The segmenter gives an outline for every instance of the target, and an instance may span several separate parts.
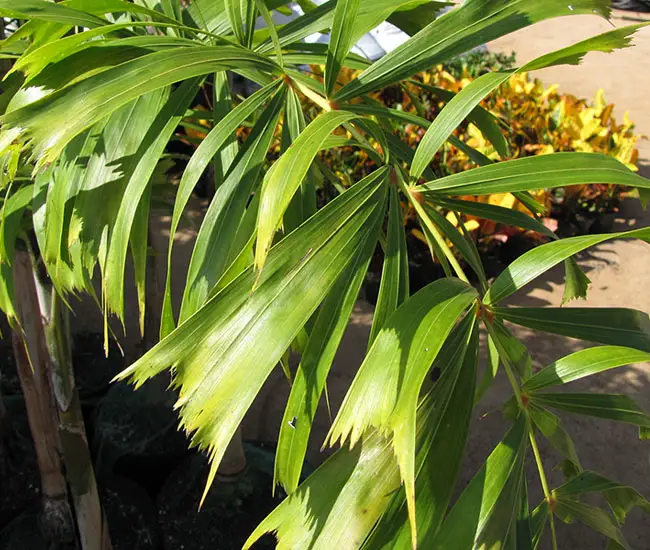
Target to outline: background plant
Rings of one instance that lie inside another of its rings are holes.
[[[592,101],[559,92],[557,86],[546,87],[537,79],[531,79],[527,73],[514,74],[497,92],[485,98],[480,104],[499,120],[507,136],[513,158],[552,153],[577,151],[602,153],[612,156],[633,170],[637,170],[638,152],[634,145],[643,137],[636,133],[626,112],[620,125],[613,116],[614,105],[605,101],[603,90],[599,90]],[[479,50],[415,76],[414,80],[401,86],[391,86],[372,95],[385,106],[420,115],[429,120],[434,119],[443,107],[445,90],[457,93],[478,76],[494,70],[507,70],[513,67],[514,57]],[[543,213],[558,220],[572,223],[576,227],[571,232],[587,232],[593,223],[605,214],[617,212],[626,189],[622,187],[597,184],[585,184],[552,190],[538,190],[534,197],[544,208]],[[349,146],[320,152],[320,157],[336,176],[346,182],[352,182],[368,174],[376,165],[366,151]],[[481,249],[523,232],[532,240],[546,239],[544,235],[466,214],[464,221],[468,230],[474,234]],[[433,169],[441,175],[457,173],[471,168],[472,160],[464,151],[447,142],[433,160]],[[493,160],[498,161],[500,156],[474,123],[468,121],[453,132],[464,142]],[[466,199],[516,209],[521,212],[534,214],[509,192],[491,195],[462,197]],[[423,134],[422,128],[414,124],[394,124],[393,131],[412,146],[416,146]],[[341,79],[350,80],[358,74],[359,70],[342,71]],[[408,222],[415,213],[404,204]],[[414,228],[412,234],[424,241],[421,230]],[[455,224],[454,212],[449,212],[449,220]],[[323,72],[321,67],[313,67],[315,73]],[[549,225],[555,229],[558,224],[554,222]]]
[[[197,181],[212,162],[216,189],[196,238],[178,316],[171,295],[171,240],[159,343],[119,376],[139,384],[168,370],[177,389],[180,424],[212,460],[207,493],[242,419],[265,380],[292,347],[301,353],[296,371],[287,370],[292,386],[279,436],[275,467],[276,481],[290,494],[250,537],[247,548],[265,531],[276,532],[279,548],[364,547],[478,548],[497,545],[533,549],[548,526],[555,547],[555,519],[581,521],[611,539],[613,547],[628,547],[619,526],[632,506],[650,507],[638,492],[583,469],[554,409],[596,416],[650,428],[650,417],[626,396],[542,391],[598,372],[650,358],[648,314],[630,309],[507,307],[500,303],[559,262],[566,264],[566,301],[586,294],[588,280],[571,257],[580,251],[611,238],[650,239],[649,229],[559,239],[533,215],[461,197],[510,193],[535,213],[542,209],[530,191],[596,183],[648,188],[650,184],[612,156],[582,152],[557,153],[496,162],[453,133],[466,119],[478,128],[502,159],[513,154],[497,119],[479,102],[518,73],[580,60],[589,51],[626,47],[638,25],[615,30],[543,56],[519,68],[488,72],[442,99],[447,105],[432,119],[378,103],[374,93],[506,33],[550,17],[579,14],[610,15],[605,0],[535,1],[469,0],[436,20],[440,3],[349,0],[325,3],[282,27],[271,24],[272,2],[164,2],[158,7],[112,0],[60,4],[26,0],[0,3],[3,15],[28,21],[2,45],[5,53],[16,57],[11,98],[0,121],[5,200],[32,184],[31,212],[40,255],[56,290],[63,296],[95,291],[91,279],[98,265],[101,279],[100,307],[123,320],[125,263],[129,253],[134,261],[141,313],[146,311],[147,232],[152,179],[169,142],[208,76],[212,82],[213,125],[190,159],[177,186],[171,228],[173,235]],[[312,420],[334,356],[376,246],[386,254],[368,351],[325,441],[342,447],[303,483],[299,482]],[[501,365],[512,386],[511,428],[450,509],[474,404],[489,386]],[[491,284],[460,215],[457,229],[443,213],[452,210],[540,232],[553,240],[519,257]],[[410,296],[402,201],[414,209],[426,240],[447,275]],[[506,322],[602,344],[564,357],[534,375],[527,349],[508,331]],[[414,36],[341,87],[336,83],[342,66],[358,69],[367,63],[347,54],[356,39],[387,18]],[[346,189],[316,157],[320,150],[354,144],[374,159],[375,169]],[[568,481],[560,487],[549,486],[536,442],[545,436],[567,460]],[[447,140],[479,167],[448,175],[438,172],[432,162]],[[530,507],[523,465],[527,453],[535,458],[545,499]],[[259,90],[234,107],[227,76],[229,70],[258,83]],[[477,382],[479,325],[488,332],[490,354],[487,375]],[[395,123],[421,126],[422,136],[415,148],[392,131]],[[329,47],[300,42],[308,34],[330,28]],[[317,189],[330,184],[340,195],[319,209]],[[580,498],[590,492],[603,492],[609,509],[595,507]],[[279,157],[268,167],[266,160],[281,127]],[[304,74],[302,66],[324,64],[322,80]],[[11,277],[5,276],[4,310],[12,311]],[[449,246],[452,242],[478,283],[474,286]],[[319,108],[315,116],[305,116],[302,95]],[[252,127],[242,144],[236,140],[238,127]],[[268,29],[254,30],[258,12]],[[435,365],[441,374],[434,384],[428,374]],[[13,239],[4,220],[2,239]],[[20,170],[29,166],[33,183]]]

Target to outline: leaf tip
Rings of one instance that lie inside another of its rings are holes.
[[[219,465],[219,461],[213,459],[210,468],[210,469],[204,490],[199,504],[198,509],[200,511],[203,505],[216,476]]]

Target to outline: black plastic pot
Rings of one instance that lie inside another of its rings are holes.
[[[613,0],[611,5],[615,8],[623,10],[642,12],[650,12],[650,0]]]

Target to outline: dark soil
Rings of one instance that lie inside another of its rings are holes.
[[[164,550],[174,550],[181,548],[188,550],[206,550],[210,549],[230,550],[240,549],[254,528],[282,499],[278,496],[272,497],[270,491],[273,481],[273,451],[258,447],[246,446],[248,466],[243,476],[233,482],[215,482],[211,488],[202,507],[198,510],[209,469],[208,459],[201,455],[189,457],[174,471],[159,493],[157,503]],[[256,549],[275,548],[274,537],[268,537],[255,544]]]
[[[6,526],[37,500],[39,492],[39,479],[33,445],[21,396],[4,396],[4,402],[7,407],[10,420],[10,433],[6,435],[4,443],[4,459],[3,470],[0,475],[0,526]]]
[[[215,482],[200,513],[198,507],[207,475],[207,459],[201,454],[188,450],[188,440],[176,429],[177,417],[171,406],[176,396],[166,389],[169,381],[155,380],[136,392],[125,384],[110,384],[111,379],[125,366],[121,357],[115,350],[105,359],[102,335],[82,334],[75,338],[74,360],[86,424],[103,506],[106,512],[114,550],[227,550],[240,547],[257,525],[282,499],[272,495],[274,449],[246,444],[248,467],[238,479],[231,483]],[[8,427],[0,457],[0,550],[51,550],[50,545],[41,538],[39,526],[39,478],[31,436],[10,347],[0,342],[0,389],[8,414]],[[275,548],[274,537],[269,537],[254,548]]]

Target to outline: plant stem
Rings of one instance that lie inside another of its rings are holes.
[[[57,428],[58,422],[48,371],[47,348],[30,253],[25,250],[16,250],[13,265],[13,270],[16,311],[16,320],[12,335],[12,342],[17,371],[20,379],[31,433],[35,449],[41,484],[42,521],[41,526],[44,538],[49,542],[58,545],[73,542],[75,538],[74,523],[68,500],[68,492],[61,462],[60,441]]]
[[[292,83],[298,88],[300,92],[317,105],[327,112],[333,110],[328,100],[324,97],[309,88],[301,83],[297,80],[292,80]]]
[[[506,374],[511,384],[516,399],[522,413],[526,415],[528,420],[528,432],[531,445],[536,463],[545,499],[549,508],[549,519],[551,528],[552,538],[553,550],[557,550],[557,541],[552,504],[553,501],[543,464],[530,419],[527,409],[524,404],[520,387],[509,359],[503,347],[494,330],[491,322],[483,315],[484,324],[497,348],[500,357],[503,363]]]
[[[557,540],[552,503],[553,501],[548,482],[541,457],[532,426],[529,424],[529,438],[535,459],[540,479],[547,504],[549,508],[549,518],[551,530],[553,550],[557,550]]]
[[[66,468],[66,474],[74,505],[81,546],[82,550],[111,550],[112,546],[104,513],[101,506],[78,393],[76,386],[72,364],[70,339],[67,313],[58,294],[45,284],[41,284],[39,289],[43,296],[44,318],[46,322],[46,338],[49,353],[53,393],[58,411],[61,447]]]
[[[521,410],[525,412],[525,408],[522,397],[520,386],[514,373],[514,369],[510,362],[506,352],[501,343],[492,325],[492,322],[484,315],[482,316],[484,324],[496,347],[500,358],[504,366],[504,369],[512,387],[516,400]]]
[[[484,295],[488,289],[488,285],[482,262],[477,248],[462,218],[461,212],[457,211],[453,213],[458,221],[459,226],[463,235],[471,250],[475,260],[481,268],[477,274],[482,292]]]
[[[407,195],[409,199],[420,219],[424,223],[453,268],[458,278],[469,284],[469,281],[460,264],[433,222],[428,215],[416,197],[415,198],[410,188],[405,185],[401,178],[399,178],[401,188]]]

